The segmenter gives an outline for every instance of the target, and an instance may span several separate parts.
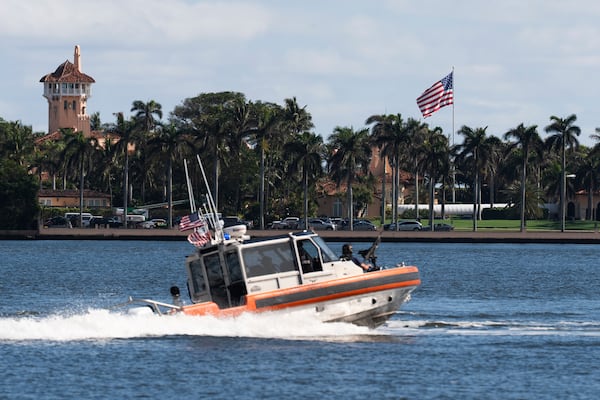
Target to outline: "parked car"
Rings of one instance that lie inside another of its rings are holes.
[[[69,213],[65,213],[64,217],[69,220],[73,228],[74,227],[88,227],[90,221],[93,216],[91,213],[81,213],[81,226],[79,226],[80,224],[80,213],[76,212],[67,212]]]
[[[117,217],[112,217],[108,219],[108,221],[109,227],[114,228],[122,227],[123,225],[122,221]]]
[[[344,221],[343,219],[338,217],[334,217],[329,219],[331,223],[335,225],[336,226],[336,230],[342,230],[344,225]]]
[[[375,225],[371,222],[367,220],[354,220],[353,223],[353,230],[356,231],[374,231],[377,229]],[[346,230],[350,230],[349,225],[350,227],[350,223],[346,223],[343,229]]]
[[[290,230],[298,229],[299,219],[300,221],[299,217],[287,217],[281,221],[273,221],[270,226],[271,229],[292,229]]]
[[[308,223],[309,230],[310,229],[317,231],[315,230],[336,230],[336,226],[330,222],[325,221],[319,218],[309,218]],[[297,228],[301,230],[305,229],[304,224],[304,219],[301,219],[297,227]]]
[[[166,220],[162,219],[153,219],[139,223],[139,227],[147,229],[162,228],[166,228],[167,226]]]
[[[247,229],[252,229],[253,227],[253,222],[251,221],[245,221],[240,218],[236,216],[227,216],[223,218],[224,225],[222,226],[225,228],[238,225],[245,225]]]
[[[280,227],[282,222],[281,220],[275,220],[267,224],[267,229],[281,229]]]
[[[454,227],[451,225],[444,223],[435,223],[434,226],[434,231],[450,231],[454,230]],[[423,230],[430,231],[431,231],[431,226],[428,225],[423,227]]]
[[[396,224],[392,223],[384,225],[384,230],[397,231],[419,231],[423,229],[423,228],[422,224],[418,221],[414,220],[416,221],[402,221],[398,223],[398,226],[396,230]]]
[[[62,216],[57,216],[50,218],[45,221],[43,226],[45,227],[52,228],[71,228],[72,226],[69,220],[69,219],[66,218]]]
[[[93,216],[89,221],[88,227],[91,228],[96,228],[97,226],[104,227],[109,225],[109,218],[100,216]]]

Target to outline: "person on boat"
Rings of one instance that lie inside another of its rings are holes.
[[[342,248],[342,254],[341,258],[349,261],[353,261],[356,265],[361,267],[364,271],[365,272],[369,272],[370,270],[374,270],[372,266],[359,260],[354,256],[353,257],[353,252],[352,245],[350,244],[344,244]]]

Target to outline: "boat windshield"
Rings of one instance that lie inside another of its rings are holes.
[[[319,246],[321,250],[322,256],[324,262],[330,262],[334,261],[339,260],[339,257],[330,249],[326,243],[321,237],[317,236],[313,237],[312,236],[313,241]]]
[[[252,277],[292,271],[295,269],[295,265],[292,252],[288,241],[279,242],[244,248],[242,254],[247,276]]]

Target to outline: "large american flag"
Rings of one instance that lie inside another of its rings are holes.
[[[179,224],[179,231],[183,231],[203,226],[205,224],[205,220],[204,218],[199,216],[198,213],[194,213],[183,217],[182,218]]]
[[[435,83],[420,96],[417,99],[417,104],[424,118],[431,116],[436,111],[445,106],[453,104],[453,71],[451,73],[439,81]]]

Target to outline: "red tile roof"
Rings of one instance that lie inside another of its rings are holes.
[[[38,197],[59,197],[76,198],[80,196],[79,190],[75,189],[60,190],[44,189],[40,189],[38,193]],[[111,198],[110,194],[106,194],[101,192],[95,191],[94,190],[84,189],[84,197],[88,198],[92,197],[99,198]]]
[[[52,73],[46,75],[41,78],[39,82],[81,83],[95,83],[95,80],[91,77],[83,73],[76,69],[74,64],[67,60],[62,64]]]

